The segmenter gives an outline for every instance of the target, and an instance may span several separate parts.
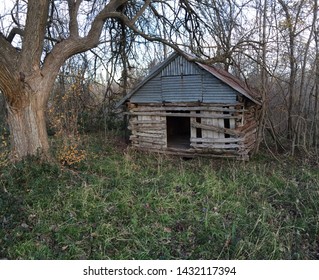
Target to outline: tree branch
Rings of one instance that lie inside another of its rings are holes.
[[[194,61],[199,62],[205,64],[211,64],[225,61],[225,57],[224,55],[216,56],[216,57],[205,60],[195,57],[192,58],[188,56],[187,55],[183,50],[179,48],[178,44],[174,43],[162,38],[156,36],[152,36],[145,33],[139,30],[138,29],[134,24],[134,22],[124,15],[120,13],[118,13],[113,15],[113,17],[116,17],[122,21],[129,28],[135,32],[135,33],[143,38],[148,41],[153,42],[158,42],[166,45],[170,47],[177,52],[188,59],[190,61]]]
[[[69,26],[70,32],[70,36],[79,36],[79,30],[77,18],[78,11],[80,6],[82,2],[82,0],[75,1],[73,0],[68,0],[68,4],[70,20]]]
[[[40,65],[41,56],[43,51],[43,47],[45,34],[46,25],[48,16],[49,6],[49,0],[28,0],[28,6],[26,24],[24,31],[24,35],[22,44],[21,59],[20,63],[22,72],[31,72],[32,70],[39,69]]]
[[[137,20],[144,12],[148,6],[150,6],[152,0],[146,0],[142,8],[139,10],[131,21],[132,24],[134,24]]]
[[[101,11],[95,18],[92,23],[91,27],[86,37],[75,36],[75,34],[64,40],[54,46],[52,50],[48,55],[45,60],[43,65],[42,72],[44,75],[52,71],[58,72],[63,63],[70,57],[75,54],[87,51],[97,46],[99,43],[100,36],[105,22],[108,18],[118,18],[122,14],[116,10],[129,0],[111,0]]]
[[[15,48],[10,44],[4,36],[0,32],[0,89],[8,100],[10,96],[14,92],[17,87],[17,66],[18,62],[19,54]]]
[[[12,65],[17,65],[18,57],[19,59],[19,54],[17,50],[10,44],[5,36],[1,33],[0,34],[0,58],[6,59],[6,61]],[[1,60],[2,63],[4,63],[4,60]]]
[[[21,29],[16,27],[12,29],[9,34],[7,38],[7,41],[10,43],[12,43],[13,39],[14,39],[15,35],[20,35],[22,38],[24,35],[24,31]]]

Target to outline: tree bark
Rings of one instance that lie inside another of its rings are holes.
[[[297,65],[295,53],[296,49],[297,24],[300,19],[300,14],[301,10],[304,0],[303,0],[298,4],[295,15],[289,10],[289,6],[286,2],[282,0],[278,0],[284,12],[287,26],[288,36],[289,42],[288,46],[289,58],[290,72],[288,90],[288,113],[287,111],[288,117],[287,128],[288,132],[287,133],[287,138],[292,141],[296,132],[296,128],[294,124],[294,117],[293,117],[295,106],[294,102],[295,100],[296,85],[297,69]],[[291,148],[294,149],[294,147]]]
[[[319,24],[317,27],[316,24],[318,24],[318,0],[314,0],[314,27],[315,53],[315,79],[314,106],[313,125],[314,123],[313,136],[313,144],[315,148],[315,151],[319,152],[318,151],[318,146],[319,142],[318,137],[318,127],[317,120],[318,116],[319,98]]]
[[[267,22],[267,0],[260,0],[260,36],[260,40],[262,44],[261,54],[258,59],[260,64],[261,89],[262,98],[263,106],[262,105],[257,135],[256,147],[254,152],[258,154],[261,141],[264,133],[264,129],[266,121],[266,113],[268,109],[267,94],[268,90],[267,87],[267,77],[266,66],[267,60],[266,62],[267,48],[266,28]]]
[[[10,132],[12,151],[12,158],[18,160],[27,156],[32,155],[38,155],[42,157],[48,158],[49,145],[46,128],[45,115],[45,106],[37,101],[34,97],[29,100],[25,102],[21,108],[13,108],[8,105],[8,123],[10,128]]]
[[[11,45],[12,38],[5,38],[0,32],[0,88],[5,98],[8,115],[8,122],[10,130],[12,158],[14,160],[20,160],[27,156],[40,154],[42,157],[49,158],[49,144],[46,126],[45,112],[49,97],[60,68],[66,60],[74,54],[86,51],[98,45],[100,36],[106,19],[112,17],[118,18],[119,14],[117,10],[119,6],[127,2],[127,0],[113,0],[109,1],[92,22],[91,28],[86,37],[80,37],[78,30],[77,14],[81,1],[69,1],[70,23],[69,27],[70,35],[66,39],[56,43],[52,49],[42,62],[43,48],[49,11],[49,0],[29,0],[27,4],[27,15],[25,27],[23,31],[22,46],[21,52]]]

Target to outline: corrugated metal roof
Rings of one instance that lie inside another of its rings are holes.
[[[257,93],[254,92],[245,85],[241,80],[224,70],[213,66],[209,66],[201,63],[196,62],[196,64],[222,81],[231,87],[238,92],[257,104],[261,105],[260,101],[257,100]]]
[[[161,68],[161,75],[164,76],[180,76],[181,74],[186,75],[196,75],[200,74],[200,70],[197,66],[197,65],[193,63],[189,63],[184,57],[180,56],[176,56],[170,63]]]
[[[132,97],[145,85],[152,79],[158,75],[162,71],[167,74],[171,72],[171,74],[176,72],[176,76],[181,73],[181,69],[185,69],[182,71],[186,73],[192,71],[191,73],[195,74],[196,72],[195,68],[191,66],[183,65],[181,60],[182,56],[175,52],[168,57],[165,61],[157,65],[152,72],[127,95],[117,103],[117,107],[121,105]],[[257,100],[258,94],[250,89],[239,79],[226,71],[213,66],[209,66],[198,62],[193,62],[194,64],[199,66],[199,67],[215,77],[233,89],[237,92],[241,94],[255,103],[261,105],[261,102]],[[184,99],[174,100],[175,102],[181,101],[189,101],[194,99],[198,100],[198,96],[194,97],[188,96],[186,100],[185,100],[185,96],[184,94],[179,97],[184,98]],[[140,101],[143,102],[142,95],[137,98],[133,98],[136,102]],[[186,60],[188,56],[190,60],[195,58],[185,54]],[[171,63],[176,59],[180,59],[175,64]],[[150,97],[152,97],[148,95],[147,102],[151,102]],[[156,99],[158,100],[162,97],[160,96]],[[163,97],[164,101],[166,99]],[[191,92],[188,93],[191,94]]]
[[[143,80],[139,83],[138,83],[136,87],[119,101],[116,105],[116,107],[118,107],[125,103],[128,100],[145,84],[157,75],[162,69],[163,68],[176,58],[179,55],[175,52],[174,52],[165,60],[161,63],[154,67],[153,71]]]

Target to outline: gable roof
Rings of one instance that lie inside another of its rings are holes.
[[[258,99],[258,94],[252,90],[247,87],[245,83],[236,77],[224,70],[216,67],[203,64],[195,61],[191,62],[196,64],[202,69],[212,75],[226,84],[236,91],[255,103],[261,106],[261,102]],[[164,68],[173,61],[176,57],[181,56],[179,53],[175,52],[170,55],[167,59],[157,65],[149,75],[139,83],[138,83],[136,87],[124,97],[115,105],[118,107],[128,100],[140,89],[149,81],[159,74],[162,70]],[[193,60],[195,57],[190,56],[192,55],[185,54],[185,58],[188,60]]]

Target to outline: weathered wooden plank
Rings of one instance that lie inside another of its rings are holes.
[[[195,148],[202,148],[219,149],[235,149],[240,147],[240,145],[236,144],[213,144],[207,143],[199,144],[191,143],[191,146]]]
[[[150,150],[149,148],[140,147],[136,147],[138,150],[148,152],[152,152],[170,155],[182,156],[189,157],[196,157],[201,156],[199,157],[218,158],[236,158],[240,156],[236,153],[232,151],[219,153],[206,151],[198,150],[198,151],[193,149],[189,150],[172,150],[171,148],[163,149],[157,149],[155,148]]]
[[[137,148],[135,149],[141,150],[153,152],[155,152],[159,150],[162,150],[163,148],[162,146],[158,145],[151,144],[147,145],[145,144],[141,145],[137,144],[132,144],[132,147]]]
[[[142,132],[138,132],[134,131],[133,134],[135,136],[145,137],[152,138],[162,138],[164,137],[164,133],[159,133],[155,134],[154,132],[154,134]]]
[[[129,124],[128,129],[133,130],[143,130],[147,129],[145,130],[152,129],[157,129],[157,131],[164,131],[166,128],[166,126],[161,124],[146,124],[148,125],[143,124],[141,125],[130,125]]]
[[[135,133],[141,133],[153,135],[158,136],[163,136],[164,134],[164,132],[160,130],[151,130],[149,129],[150,128],[144,129],[141,127],[140,126],[138,130],[134,130]],[[139,136],[143,136],[145,135],[141,135]]]
[[[252,134],[248,136],[245,136],[245,139],[243,143],[246,145],[248,143],[253,142],[251,141],[255,142],[256,140],[256,134]]]
[[[144,143],[152,144],[156,145],[160,145],[161,147],[165,146],[166,143],[164,141],[158,140],[154,141],[154,139],[145,138],[141,139],[142,138],[136,138],[133,137],[129,139],[133,142],[132,143],[136,144],[141,145]]]
[[[151,121],[152,120],[153,121],[151,117],[152,116],[140,114],[137,114],[138,118],[138,120],[143,121]]]
[[[227,112],[240,113],[248,111],[244,109],[226,108],[222,108],[225,106],[224,105],[220,107],[198,106],[191,106],[187,107],[173,106],[175,107],[170,106],[168,107],[164,106],[158,107],[154,107],[142,106],[131,109],[132,112],[148,112],[167,111],[210,111],[223,112]]]
[[[212,125],[206,125],[196,122],[192,122],[191,120],[191,126],[195,127],[196,128],[200,128],[214,131],[231,135],[232,136],[238,136],[242,135],[242,133],[233,129],[220,128]]]
[[[231,129],[235,129],[236,125],[235,119],[230,119],[229,122],[229,128]],[[232,109],[231,107],[230,109]]]
[[[245,149],[248,151],[250,151],[255,147],[256,141],[250,140],[252,141],[250,141],[246,143],[245,144]]]
[[[250,130],[245,132],[244,134],[246,138],[250,138],[248,137],[255,135],[257,132],[257,128],[255,127]]]
[[[236,149],[220,149],[208,147],[198,148],[181,149],[177,148],[165,148],[164,146],[151,143],[142,143],[140,144],[132,144],[133,147],[141,151],[152,152],[156,152],[166,154],[182,156],[187,156],[194,157],[198,156],[205,157],[234,158],[244,160],[249,160],[249,155],[248,157],[249,150],[247,149],[240,150]]]
[[[256,128],[252,129],[252,130],[245,133],[245,138],[248,138],[252,136],[256,138],[257,128]]]
[[[173,148],[170,147],[165,150],[168,150],[172,152],[182,152],[192,154],[199,154],[204,155],[207,153],[213,155],[211,154],[217,155],[215,154],[224,155],[227,157],[227,155],[237,154],[238,152],[235,150],[218,149],[214,149],[210,148],[211,147],[196,149],[198,148],[192,148],[192,147],[186,150],[185,149]]]
[[[254,149],[256,144],[256,141],[255,141],[251,143],[249,143],[245,146],[247,146],[246,149],[248,152],[248,153]]]
[[[198,153],[203,154],[207,153],[212,154],[216,154],[224,156],[231,155],[237,155],[239,154],[237,149],[223,149],[213,148],[213,149],[209,147],[204,147],[198,148],[194,147],[194,150]]]
[[[202,128],[202,138],[211,138],[216,137],[216,132],[210,129],[209,130]],[[215,124],[215,123],[217,120],[216,119],[212,119],[204,117],[202,119],[201,117],[201,122],[203,125],[207,125],[209,126]],[[210,112],[206,111],[201,111],[201,115],[202,113],[205,117],[206,115],[209,116],[210,114]]]
[[[191,124],[195,122],[196,122],[196,118],[192,118],[190,119],[191,125],[191,138],[196,138],[197,136],[197,129]]]
[[[256,140],[257,138],[257,129],[254,129],[256,130],[250,132],[245,135],[245,142],[249,141],[248,140],[252,139]]]
[[[140,139],[149,138],[149,139],[153,139],[153,141],[157,140],[161,140],[163,141],[165,140],[164,135],[164,134],[161,135],[151,134],[140,132],[136,132],[129,137],[135,137]]]
[[[144,140],[146,141],[137,141],[133,140],[132,143],[132,145],[138,146],[136,145],[142,146],[146,146],[152,148],[153,146],[157,146],[162,148],[164,144],[160,142],[156,142],[146,139]]]
[[[147,143],[159,145],[165,145],[165,141],[164,141],[160,139],[149,138],[145,137],[141,138],[137,138],[134,136],[133,135],[130,139],[133,143],[144,144],[142,143]]]
[[[129,119],[129,123],[136,122],[138,122],[138,116],[131,116]]]
[[[211,114],[207,115],[203,114],[187,113],[180,113],[160,112],[128,112],[124,114],[127,114],[133,116],[150,116],[148,117],[155,116],[164,116],[189,117],[193,117],[197,118],[199,117],[203,118],[222,119],[241,119],[242,117],[243,116],[238,116],[219,114]]]
[[[223,128],[225,128],[225,118],[221,119],[216,120],[218,121],[218,127]],[[225,138],[225,133],[219,133],[218,136],[218,138]],[[230,118],[229,121],[231,120]]]
[[[238,143],[245,140],[245,138],[190,138],[191,142],[196,143],[198,142],[205,143]]]
[[[134,120],[129,122],[132,124],[137,124],[135,125],[144,124],[164,124],[164,125],[166,124],[166,120],[161,120],[157,121],[151,120]]]
[[[244,126],[240,127],[241,134],[242,133],[244,133],[250,130],[255,128],[256,126],[257,128],[257,122],[255,121],[251,121],[253,122],[246,123]]]

